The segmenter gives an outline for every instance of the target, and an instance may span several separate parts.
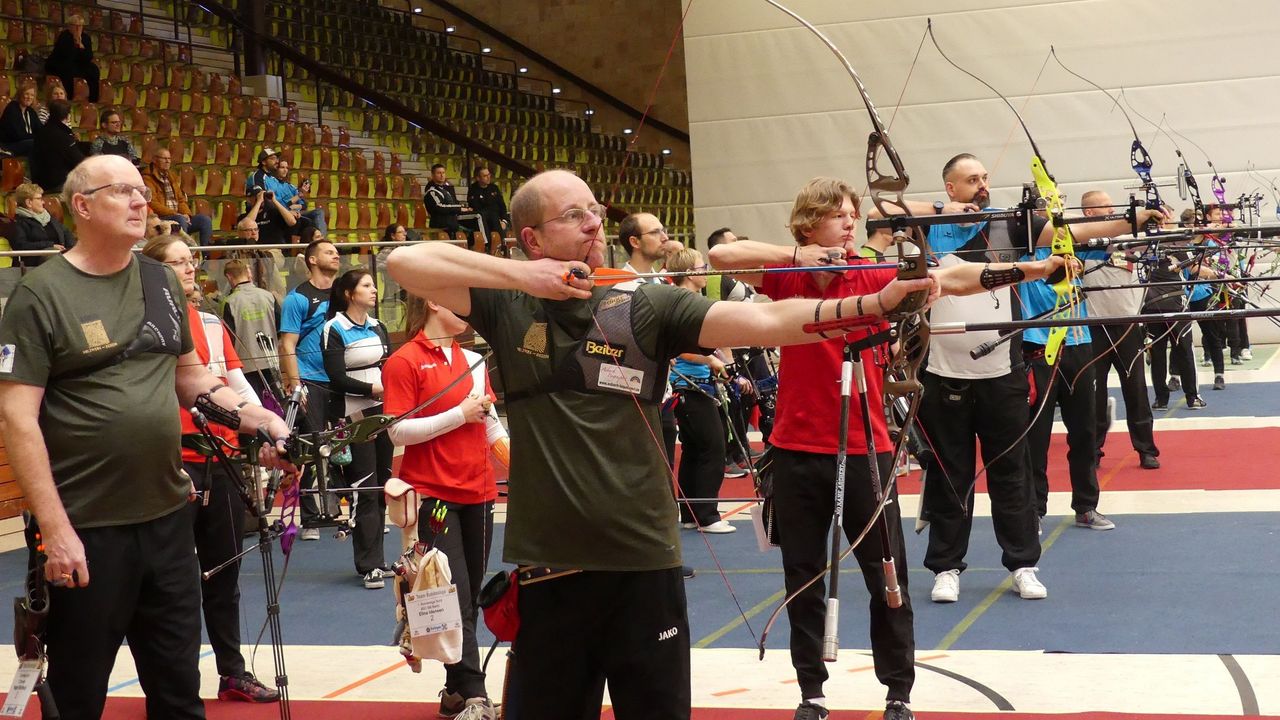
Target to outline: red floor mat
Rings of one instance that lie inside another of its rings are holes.
[[[296,717],[312,720],[344,720],[355,717],[365,720],[396,720],[435,717],[436,703],[325,701],[306,701],[296,700],[291,702],[291,709]],[[1058,714],[926,712],[917,712],[915,716],[928,720],[1062,720],[1070,718],[1085,720],[1119,720],[1123,718],[1138,718],[1142,720],[1219,720],[1234,716],[1109,713],[1098,712]],[[276,704],[260,705],[214,701],[206,701],[206,712],[209,720],[266,720],[279,717],[279,710]],[[694,708],[692,720],[789,720],[794,712],[788,709]],[[143,698],[109,698],[101,720],[134,720],[145,716],[145,704]],[[883,712],[877,711],[835,711],[829,716],[830,720],[857,720],[880,718]],[[23,716],[24,720],[39,720],[38,704],[33,700]],[[602,718],[613,718],[613,713],[605,711]],[[1276,718],[1276,716],[1254,716],[1262,718]]]
[[[1250,449],[1280,447],[1280,428],[1258,428],[1219,430],[1181,430],[1157,432],[1155,439],[1160,451],[1161,469],[1145,471],[1138,466],[1138,458],[1123,427],[1109,435],[1104,457],[1097,473],[1107,490],[1182,490],[1191,489],[1214,490],[1280,489],[1280,476],[1268,463],[1259,462],[1257,453]],[[1056,433],[1051,440],[1049,471],[1051,491],[1070,491],[1066,454],[1066,435]],[[726,479],[721,490],[721,497],[749,497],[751,492],[750,478]],[[919,472],[899,479],[900,491],[907,494],[919,494]],[[986,492],[985,480],[979,480],[980,491]]]

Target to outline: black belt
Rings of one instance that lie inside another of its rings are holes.
[[[580,569],[563,569],[540,566],[519,566],[517,569],[517,578],[520,585],[526,585],[582,572]]]

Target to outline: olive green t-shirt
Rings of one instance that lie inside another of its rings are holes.
[[[190,483],[179,478],[180,424],[175,382],[176,356],[147,351],[122,363],[83,376],[55,377],[69,370],[86,369],[122,351],[136,337],[143,318],[144,300],[137,256],[126,269],[104,277],[83,273],[61,256],[54,256],[25,276],[6,305],[0,323],[0,380],[46,388],[38,419],[48,451],[55,484],[73,526],[83,528],[132,524],[155,519],[180,508],[187,500]],[[170,294],[180,309],[184,301],[181,283],[167,270]],[[185,311],[180,313],[183,353],[193,348]]]
[[[682,564],[671,475],[664,456],[658,407],[627,395],[563,390],[512,401],[507,407],[511,446],[511,478],[503,558],[511,563],[591,570],[640,571],[672,568]],[[609,288],[597,288],[594,300],[544,301],[517,291],[472,289],[470,322],[494,350],[505,388],[546,378],[570,356],[592,326],[591,308]],[[711,300],[671,285],[645,284],[635,291],[631,323],[639,351],[658,361],[658,371],[665,375],[669,359],[684,352],[707,353],[697,343]]]

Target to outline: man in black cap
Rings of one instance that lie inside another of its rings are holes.
[[[276,170],[279,160],[279,153],[270,147],[265,147],[259,152],[257,169],[246,178],[245,193],[250,199],[246,204],[246,212],[255,217],[259,230],[259,242],[270,244],[281,244],[287,241],[297,220],[291,211],[281,203],[277,197],[277,191],[283,189],[282,183],[276,176]]]

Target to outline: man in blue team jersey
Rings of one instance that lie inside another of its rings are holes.
[[[307,245],[303,256],[309,275],[308,280],[300,284],[286,296],[282,309],[280,328],[280,363],[285,393],[290,395],[301,382],[306,391],[305,413],[297,430],[302,433],[325,429],[328,398],[328,378],[324,368],[321,347],[321,329],[325,321],[331,287],[340,267],[340,256],[335,245],[329,241],[317,240]],[[305,496],[300,503],[303,529],[300,534],[301,540],[319,540],[319,528],[307,526],[319,513],[320,504],[314,496]],[[302,479],[301,488],[306,489],[314,488],[315,478],[309,466]]]

